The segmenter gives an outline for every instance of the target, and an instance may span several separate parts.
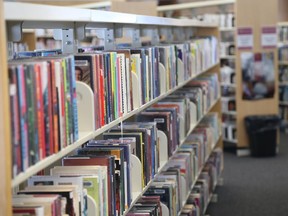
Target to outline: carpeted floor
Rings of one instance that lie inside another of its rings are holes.
[[[208,208],[206,214],[212,216],[288,216],[288,134],[281,134],[281,141],[279,153],[276,157],[268,158],[237,157],[235,154],[226,152],[224,157],[225,163],[224,171],[223,175],[224,179],[224,185],[217,187],[216,192],[218,195],[218,203],[211,203]]]

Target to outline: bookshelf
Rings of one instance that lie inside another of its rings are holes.
[[[1,100],[0,113],[0,157],[4,159],[0,165],[0,175],[2,176],[0,180],[0,192],[1,190],[0,199],[0,215],[4,215],[11,216],[11,149],[11,145],[6,145],[7,143],[11,143],[10,138],[10,129],[9,110],[8,75],[7,71],[6,38],[6,33],[4,19],[4,13],[3,1],[1,0],[0,3],[0,54],[1,52],[0,59],[0,72],[1,76],[0,95]]]
[[[286,57],[281,55],[282,52],[286,50],[287,44],[287,31],[288,23],[283,21],[284,22],[278,22],[278,39],[279,59],[279,63],[278,61],[279,69],[279,112],[281,120],[281,128],[286,134],[288,131],[288,120],[287,115],[288,107],[286,102],[284,101],[280,101],[284,99],[283,97],[286,91],[288,84],[287,76],[287,72],[285,72],[288,66],[288,63]],[[281,97],[282,94],[282,99]]]
[[[8,27],[7,30],[10,33],[11,24],[16,24],[20,22],[23,28],[33,29],[34,28],[50,28],[73,29],[77,30],[76,26],[80,28],[100,26],[106,28],[106,26],[125,25],[135,26],[136,29],[141,27],[146,28],[150,26],[159,28],[163,27],[170,28],[196,28],[196,36],[212,35],[219,38],[219,29],[214,25],[197,21],[183,20],[128,14],[73,8],[22,3],[17,3],[5,2],[3,8],[1,3],[0,10],[4,10],[4,15],[0,21],[4,23],[4,19]],[[7,164],[3,163],[4,169],[1,168],[1,174],[5,175],[7,179],[1,185],[1,191],[6,191],[3,195],[3,202],[0,203],[0,209],[7,211],[2,215],[10,215],[11,207],[11,187],[15,188],[32,176],[53,164],[76,149],[89,140],[96,137],[106,131],[149,107],[153,104],[163,99],[197,77],[204,74],[217,73],[220,80],[220,64],[218,61],[216,64],[209,67],[173,88],[162,94],[160,96],[104,126],[96,130],[88,130],[80,131],[80,137],[77,141],[61,150],[61,151],[46,158],[28,168],[25,172],[18,175],[12,180],[10,179],[11,173],[10,155],[11,155],[10,145],[1,146],[1,153],[6,160]],[[0,90],[0,96],[6,107],[1,106],[0,115],[1,124],[6,123],[1,128],[1,140],[4,143],[10,143],[10,136],[9,115],[7,115],[9,109],[8,105],[9,103],[8,92],[4,91],[7,87],[8,82],[7,73],[2,73],[5,75]],[[5,46],[7,41],[19,37],[18,33],[9,34],[9,37],[6,42],[5,37],[1,37],[1,52],[3,52],[1,56],[1,71],[7,71],[6,65],[7,63]],[[212,105],[204,116],[210,112],[218,112],[221,116],[221,101],[219,97]],[[213,146],[222,147],[222,138],[219,133],[219,138]],[[0,31],[1,36],[5,35],[6,31],[1,24]],[[150,183],[137,196],[136,194],[134,201],[146,190]],[[190,132],[192,132],[200,122],[200,119],[196,124],[191,127]],[[22,31],[22,28],[17,30]]]
[[[211,1],[202,1],[186,3],[161,6],[158,6],[157,10],[158,12],[171,11],[178,10],[189,9],[198,8],[215,6],[231,4],[235,3],[235,0],[213,0]]]
[[[278,52],[277,47],[270,49],[264,49],[261,45],[261,28],[264,26],[272,26],[276,27],[278,20],[278,1],[271,0],[267,1],[263,5],[263,2],[259,0],[243,0],[237,1],[236,8],[237,19],[236,22],[236,26],[247,26],[253,28],[253,48],[248,50],[238,50],[236,53],[236,74],[242,74],[241,67],[241,54],[244,52],[251,52],[256,53],[267,52],[271,52],[274,54],[275,76],[275,90],[274,97],[272,98],[256,101],[243,100],[242,95],[242,76],[236,76],[236,84],[238,87],[239,91],[236,92],[236,103],[238,108],[241,108],[237,110],[237,131],[238,149],[237,153],[241,154],[241,148],[243,149],[243,153],[247,152],[248,148],[249,148],[247,135],[244,122],[244,118],[249,115],[262,115],[271,114],[278,115],[279,110],[278,105],[278,62]],[[254,7],[257,7],[259,12],[256,17]]]
[[[157,8],[159,14],[166,12],[166,15],[169,15],[169,12],[176,11],[183,11],[184,15],[188,15],[191,11],[193,12],[189,14],[194,14],[194,16],[198,15],[202,15],[206,13],[211,14],[223,13],[224,14],[228,12],[233,13],[235,10],[235,6],[236,0],[217,0],[215,1],[199,1],[188,3],[177,4],[161,6]],[[221,26],[221,21],[217,21],[219,22],[220,40],[221,45],[220,52],[221,66],[229,67],[229,69],[234,71],[234,75],[235,73],[236,56],[235,53],[230,54],[228,50],[230,46],[235,46],[235,34],[236,26]],[[228,121],[231,123],[233,121],[236,126],[237,117],[236,119],[237,112],[235,111],[228,112],[222,108],[223,122]],[[224,83],[222,79],[221,87],[224,92],[233,92],[234,96],[237,89],[236,84],[231,82],[231,80],[229,77],[229,82],[225,82]],[[224,143],[229,142],[235,144],[235,141],[233,140],[230,142],[228,138],[224,139]],[[234,18],[236,15],[234,12]],[[187,11],[186,14],[184,11]],[[226,95],[222,95],[223,97]]]

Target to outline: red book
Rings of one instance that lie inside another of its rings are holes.
[[[101,118],[100,123],[101,121],[101,126],[104,126],[105,124],[105,118],[106,112],[105,107],[106,107],[105,103],[104,80],[104,64],[103,55],[100,55],[98,56],[99,70],[98,69],[99,74],[98,84],[99,90],[99,96],[98,101],[99,99],[100,113]]]
[[[52,63],[48,62],[47,64],[48,80],[48,107],[49,131],[49,145],[50,143],[49,150],[49,155],[50,155],[54,154],[55,150],[54,149],[55,144],[54,143],[54,138],[53,121],[53,106],[52,89],[52,85],[51,87],[52,81],[51,77],[52,67]]]
[[[36,91],[37,111],[38,136],[39,144],[39,156],[40,160],[44,158],[45,158],[46,154],[45,145],[45,133],[44,116],[43,97],[42,92],[41,79],[41,75],[40,73],[41,69],[39,64],[35,64],[34,67],[35,73]]]
[[[50,81],[51,89],[52,111],[53,137],[53,153],[57,153],[59,150],[59,139],[58,116],[58,103],[56,86],[55,75],[55,62],[53,59],[51,62],[50,78],[51,82]]]
[[[10,107],[11,111],[10,113],[11,121],[12,141],[13,147],[12,145],[13,153],[13,168],[12,172],[14,177],[21,172],[21,150],[20,129],[20,121],[18,97],[18,93],[17,76],[17,71],[16,67],[9,67],[9,80],[10,100]]]

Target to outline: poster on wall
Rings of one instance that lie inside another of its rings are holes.
[[[275,26],[265,26],[267,27],[262,27],[261,42],[261,44],[263,48],[276,48],[277,46],[278,41],[277,30]]]
[[[257,100],[269,98],[273,98],[275,90],[275,80],[274,53],[272,52],[266,53],[262,53],[242,52],[241,55],[242,82],[242,90],[243,88],[242,96],[243,100]]]
[[[237,48],[241,50],[248,49],[252,49],[254,45],[253,42],[253,29],[250,27],[239,27],[237,30]]]

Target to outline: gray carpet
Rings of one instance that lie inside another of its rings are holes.
[[[279,154],[275,157],[267,158],[237,157],[235,154],[226,152],[224,157],[225,163],[224,171],[223,175],[224,179],[224,185],[217,187],[216,192],[218,195],[218,202],[209,204],[206,214],[213,216],[288,216],[288,134],[281,134],[281,141]]]

